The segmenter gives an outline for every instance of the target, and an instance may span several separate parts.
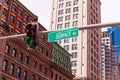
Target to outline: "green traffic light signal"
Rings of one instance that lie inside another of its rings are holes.
[[[30,38],[28,39],[27,40],[27,44],[30,45],[31,48],[33,45],[33,40],[34,39]]]
[[[31,48],[35,49],[36,48],[38,44],[37,37],[38,31],[37,33],[38,29],[37,24],[35,24],[29,23],[28,25],[27,23],[26,30],[26,39],[27,37],[26,41],[28,50],[29,48],[33,49]]]

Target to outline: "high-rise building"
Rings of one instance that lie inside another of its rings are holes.
[[[112,64],[112,50],[111,45],[112,47],[111,42],[111,40],[110,35],[104,32],[102,34],[102,44],[103,42],[102,47],[102,58],[101,56],[102,60],[102,80],[106,80],[113,79],[113,72],[112,67],[113,69]]]
[[[111,35],[110,36],[112,40],[112,45],[117,46],[116,50],[117,50],[119,56],[120,58],[120,36],[119,38],[120,30],[120,26],[113,26],[112,28],[108,28],[107,33]],[[120,60],[119,59],[119,61],[120,61]]]
[[[110,79],[115,80],[119,80],[119,72],[120,74],[119,69],[119,64],[118,57],[117,46],[112,45],[112,40],[110,36],[110,34],[108,34],[105,32],[103,32],[102,35],[102,58],[101,56],[102,60],[102,80],[109,80]]]
[[[57,41],[60,45],[66,49],[71,55],[72,72],[75,76],[74,80],[83,80],[81,79],[87,80],[85,79],[94,80],[101,80],[101,29],[97,28],[96,29],[82,30],[79,31],[79,36],[77,37],[69,38],[62,40]],[[72,27],[79,27],[83,25],[87,25],[91,24],[100,23],[101,21],[100,6],[101,4],[100,0],[52,0],[53,2],[52,8],[51,23],[51,28],[52,30],[69,28]]]

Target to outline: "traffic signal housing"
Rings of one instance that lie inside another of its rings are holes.
[[[27,44],[27,48],[28,50],[33,49],[35,49],[38,44],[37,35],[37,30],[38,32],[37,27],[37,25],[35,24],[29,23],[26,27],[26,34],[27,38],[26,42]]]

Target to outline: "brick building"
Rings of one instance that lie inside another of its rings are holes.
[[[4,39],[0,40],[0,79],[3,80],[53,80],[51,79],[58,80],[72,80],[73,78],[73,76],[71,72],[65,71],[65,69],[59,66],[55,63],[52,60],[52,44],[47,42],[47,34],[40,34],[38,40],[38,49],[36,50],[28,51],[26,48],[26,46],[25,37],[18,38]],[[37,21],[38,19],[39,18],[30,11],[23,5],[17,0],[0,0],[0,37],[2,36],[6,36],[16,34],[25,33],[25,27],[27,23],[33,21]],[[40,23],[39,26],[40,31],[46,30]]]

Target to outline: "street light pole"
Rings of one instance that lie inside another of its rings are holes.
[[[79,27],[79,30],[90,29],[99,28],[103,28],[116,26],[120,26],[120,22],[115,22],[111,23],[106,23],[102,24],[104,23],[100,24],[102,23],[96,24],[84,25]],[[27,35],[25,34],[21,34],[17,35],[13,35],[9,36],[0,37],[0,39],[5,39],[19,37],[23,37]],[[48,31],[39,31],[39,33],[46,33],[58,31],[60,30],[50,30]],[[62,30],[66,30],[64,29],[59,29]]]

